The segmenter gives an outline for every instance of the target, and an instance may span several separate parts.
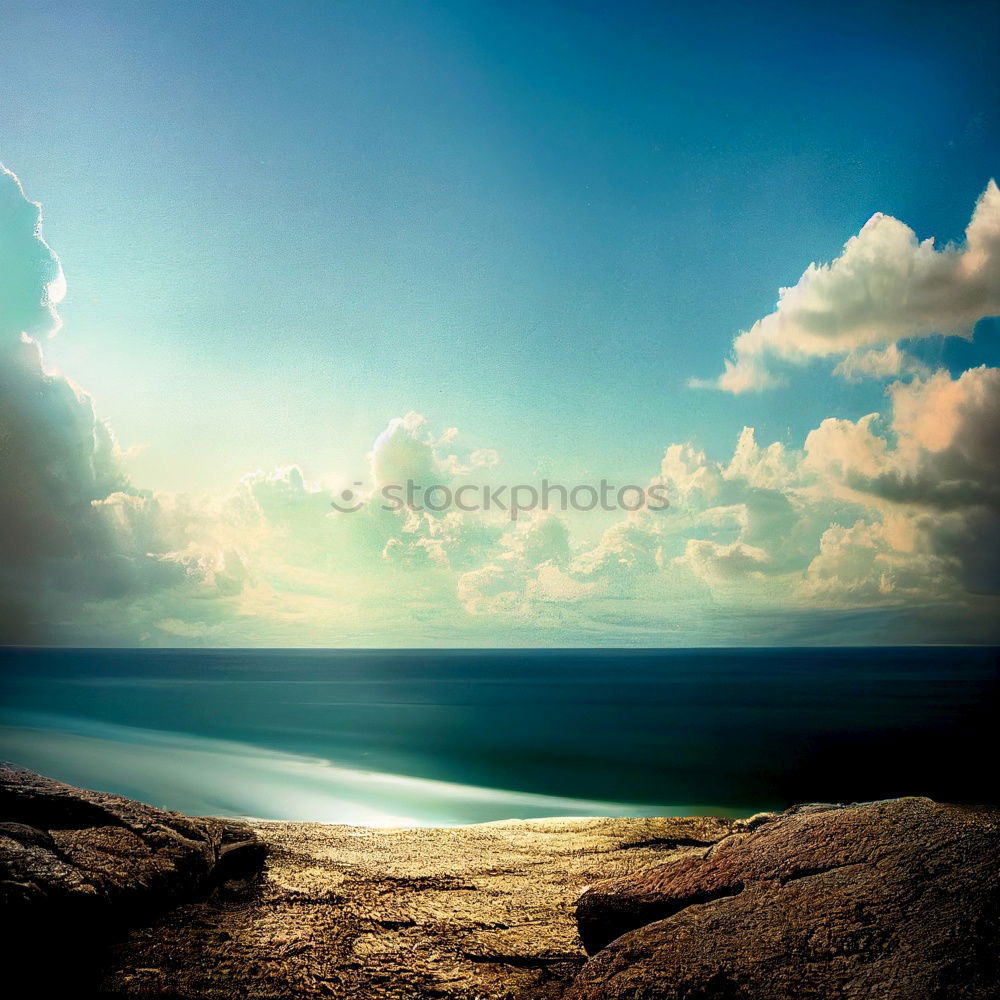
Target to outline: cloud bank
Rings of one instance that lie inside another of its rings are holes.
[[[837,356],[843,377],[888,379],[886,411],[824,420],[797,447],[759,442],[753,428],[742,428],[727,459],[715,460],[689,442],[667,444],[648,481],[666,490],[669,508],[612,514],[599,524],[540,511],[512,523],[502,512],[383,510],[378,489],[408,480],[452,486],[503,474],[502,456],[448,428],[438,432],[417,412],[395,418],[374,438],[364,484],[353,484],[348,512],[330,506],[337,493],[296,466],[249,472],[223,497],[158,496],[131,483],[112,430],[98,417],[93,400],[69,379],[46,370],[39,338],[57,331],[63,271],[41,233],[41,214],[8,171],[0,177],[0,639],[6,642],[186,645],[590,645],[995,640],[1000,582],[1000,368],[979,367],[954,375],[913,362],[896,341],[937,332],[969,336],[978,317],[1000,310],[1000,194],[992,182],[979,202],[963,246],[938,249],[895,220],[877,216],[828,267],[811,267],[794,289],[784,291],[777,311],[738,339],[724,387],[736,390],[768,384],[774,364]]]

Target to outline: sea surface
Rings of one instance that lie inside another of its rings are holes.
[[[1000,686],[997,650],[980,646],[863,649],[631,650],[0,650],[0,757],[75,784],[114,792],[187,813],[380,825],[438,825],[545,816],[747,814],[803,801],[855,801],[912,794],[952,801],[997,802],[1000,789],[990,777],[995,761]]]

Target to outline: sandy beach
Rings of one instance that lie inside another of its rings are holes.
[[[745,818],[554,818],[440,828],[389,828],[195,817],[59,782],[11,764],[0,767],[0,905],[8,922],[4,968],[44,983],[48,995],[208,1000],[331,997],[358,1000],[837,1000],[940,998],[995,1000],[998,977],[1000,810],[913,797],[854,804],[813,803]]]
[[[113,996],[169,996],[210,1000],[250,995],[269,998],[308,997],[483,1000],[560,998],[585,961],[571,906],[587,885],[702,850],[731,831],[726,820],[696,819],[582,819],[511,822],[440,829],[377,829],[305,823],[263,823],[255,828],[271,850],[262,882],[229,884],[207,900],[181,906],[150,926],[135,929],[114,949],[101,989]]]

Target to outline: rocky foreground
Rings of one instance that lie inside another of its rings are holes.
[[[506,823],[437,830],[390,830],[294,823],[253,823],[188,818],[101,793],[84,791],[11,767],[0,770],[0,903],[13,930],[5,934],[3,962],[9,976],[20,967],[49,995],[181,998],[262,998],[329,997],[461,1000],[728,1000],[997,998],[1000,992],[1000,812],[910,799],[850,806],[808,806],[733,822],[713,818],[557,820]]]

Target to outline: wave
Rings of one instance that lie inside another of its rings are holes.
[[[330,760],[220,739],[199,737],[177,732],[137,728],[64,716],[6,712],[7,723],[0,725],[0,750],[7,759],[72,784],[112,792],[190,814],[232,816],[372,826],[444,826],[480,822],[560,816],[617,816],[686,815],[720,811],[703,805],[675,806],[596,801],[477,786],[346,767]]]

